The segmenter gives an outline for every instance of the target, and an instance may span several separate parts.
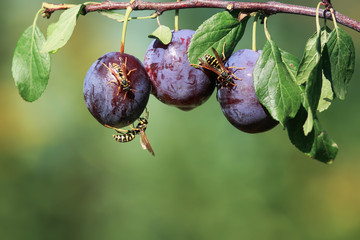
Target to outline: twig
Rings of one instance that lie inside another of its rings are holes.
[[[240,10],[244,12],[262,12],[271,15],[280,13],[284,13],[316,17],[316,10],[317,9],[303,6],[281,3],[273,1],[265,2],[237,2],[214,0],[213,1],[207,0],[192,0],[177,2],[146,2],[139,0],[135,0],[131,5],[134,10],[155,10],[159,15],[165,11],[188,8],[220,8],[230,10]],[[90,12],[112,10],[116,10],[125,9],[129,6],[129,2],[116,2],[107,1],[100,3],[86,5],[82,14],[86,14]],[[354,30],[360,32],[360,22],[350,18],[337,12],[336,13],[336,18],[337,22]],[[52,4],[44,3],[43,6],[45,13],[49,15],[55,11],[67,9],[65,4]],[[332,20],[330,11],[323,10],[319,14],[320,18],[325,18]],[[324,1],[327,3],[332,7],[329,1]]]

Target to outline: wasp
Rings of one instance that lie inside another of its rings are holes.
[[[214,48],[212,48],[213,54],[214,52],[215,57],[207,54],[204,55],[205,61],[203,59],[199,58],[200,64],[190,64],[193,66],[204,68],[209,70],[217,74],[218,76],[217,78],[218,84],[221,88],[226,87],[230,86],[228,85],[236,86],[236,85],[233,80],[233,78],[235,78],[239,80],[243,80],[242,79],[229,72],[230,67],[231,68],[235,68],[241,70],[245,68],[242,68],[233,66],[226,68],[223,62],[225,59],[224,52],[223,55],[223,60],[222,60],[217,52]]]
[[[132,126],[130,126],[130,130],[117,129],[117,128],[107,125],[104,126],[113,129],[117,132],[121,134],[119,135],[113,135],[114,140],[118,142],[128,142],[132,141],[135,137],[136,135],[140,135],[140,142],[143,149],[147,149],[154,157],[156,155],[155,154],[153,150],[145,133],[148,123],[149,113],[146,108],[146,112],[145,117],[141,117],[138,119],[138,123],[136,127]]]
[[[120,65],[119,65],[115,63],[109,63],[109,66],[106,66],[103,62],[103,64],[110,72],[115,78],[115,80],[112,80],[107,83],[107,85],[112,83],[119,84],[117,96],[120,94],[120,91],[122,88],[125,93],[123,99],[125,99],[128,91],[132,91],[136,92],[136,90],[131,88],[130,83],[130,79],[129,81],[128,76],[132,73],[130,72],[136,71],[136,68],[133,69],[127,72],[126,66],[127,64],[127,57],[125,57],[125,62]],[[119,59],[121,62],[120,58]]]

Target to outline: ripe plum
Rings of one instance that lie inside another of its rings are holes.
[[[119,128],[126,126],[138,119],[145,108],[148,101],[151,90],[151,83],[146,71],[140,60],[133,56],[128,54],[117,52],[109,52],[101,57],[93,63],[87,73],[84,81],[83,92],[85,102],[90,112],[94,117],[98,121],[103,125],[107,125]],[[122,86],[118,80],[122,80]]]
[[[265,108],[261,104],[256,96],[253,84],[253,69],[256,63],[260,53],[249,49],[243,49],[234,53],[228,60],[225,65],[229,70],[229,72],[243,80],[239,80],[233,77],[235,85],[237,86],[219,87],[217,91],[217,97],[224,115],[232,125],[242,131],[249,133],[257,133],[266,131],[276,126],[278,122],[274,120]],[[232,66],[237,67],[243,67],[246,69],[240,70],[235,68],[228,68]]]
[[[163,103],[177,107],[183,110],[190,110],[200,105],[208,99],[214,90],[215,86],[215,82],[209,79],[212,75],[202,69],[197,69],[191,66],[188,60],[187,50],[192,36],[195,32],[192,30],[180,30],[178,31],[173,31],[172,39],[170,45],[164,45],[157,39],[153,41],[148,48],[144,60],[144,64],[152,83],[152,94]]]

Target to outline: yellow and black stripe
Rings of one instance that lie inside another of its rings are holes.
[[[113,135],[114,140],[118,142],[128,142],[132,141],[135,137],[135,136],[137,133],[135,131],[131,130],[130,131],[124,134],[120,135]]]
[[[112,63],[112,66],[115,71],[119,74],[122,75],[122,71],[121,67],[117,64],[116,63]]]
[[[206,62],[213,67],[219,69],[221,69],[220,63],[218,61],[215,57],[207,54],[205,55],[204,55]]]
[[[135,132],[138,128],[139,132],[141,128],[142,129],[145,130],[147,126],[148,122],[149,121],[145,118],[139,118],[138,120],[139,122],[136,127]]]

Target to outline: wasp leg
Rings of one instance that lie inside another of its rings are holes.
[[[149,115],[149,113],[146,106],[145,109],[145,117],[148,121]]]
[[[102,65],[106,67],[110,72],[112,72],[110,68],[108,66],[107,67],[105,63],[102,63]]]
[[[108,82],[107,85],[112,84],[110,83],[115,83],[115,84],[119,82],[116,80],[112,80]]]
[[[108,82],[107,85],[111,84],[112,83],[118,84],[120,82],[117,80],[112,80]],[[120,94],[121,88],[121,84],[118,88],[117,95],[118,97]]]
[[[227,68],[230,69],[237,69],[234,71],[238,70],[242,70],[246,68],[242,67],[239,67],[231,66]],[[243,80],[232,73],[230,74],[235,78],[239,80]]]
[[[111,84],[112,83],[119,84],[119,81],[117,80],[112,80],[108,82],[107,85]],[[121,89],[121,85],[119,85],[117,93],[117,96],[119,96]]]
[[[228,68],[228,69],[233,68],[240,70],[246,69],[243,67],[239,67],[231,66],[229,67]]]
[[[127,56],[125,59],[125,63],[124,61],[123,65],[125,68],[126,70],[127,62]],[[131,72],[135,71],[137,69],[135,68],[131,70],[125,75],[129,76]],[[120,58],[119,57],[119,59],[120,59]]]
[[[103,125],[108,128],[112,129],[119,133],[125,133],[125,134],[129,132],[129,130],[125,130],[116,128],[108,125],[107,124]]]
[[[130,125],[129,126],[131,130],[139,130],[137,127],[136,129],[133,123]]]
[[[238,86],[236,84],[232,82],[228,82],[227,85],[229,84],[233,86]],[[239,78],[238,78],[238,79],[242,80]],[[236,76],[235,75],[235,77],[236,77]]]
[[[135,68],[131,70],[127,73],[127,76],[129,76],[131,72],[138,70]]]
[[[220,82],[219,85],[220,85],[220,89],[223,89],[225,87],[229,87],[229,85],[232,85],[234,87],[238,86],[234,83],[230,82],[225,82],[227,83]]]
[[[190,66],[197,67],[204,67],[202,65],[196,64],[190,64]]]
[[[242,80],[242,79],[233,74],[231,74],[232,76],[240,81]],[[236,86],[236,85],[235,84],[235,86]]]
[[[102,63],[111,73],[115,78],[115,80],[112,80],[107,83],[107,85],[111,84],[112,83],[119,84],[117,96],[120,94],[121,87],[119,78],[118,77],[116,71],[115,73],[113,69],[111,69],[103,63]]]
[[[234,83],[230,83],[231,85],[236,86],[238,86]],[[241,79],[240,78],[240,80],[241,80]]]
[[[127,95],[127,91],[126,90],[123,98],[123,102],[125,100]]]
[[[111,74],[116,78],[117,81],[118,79],[116,76],[116,74],[118,73],[114,72],[115,71],[107,66],[105,65],[107,64],[103,63],[101,64],[106,67]]]

